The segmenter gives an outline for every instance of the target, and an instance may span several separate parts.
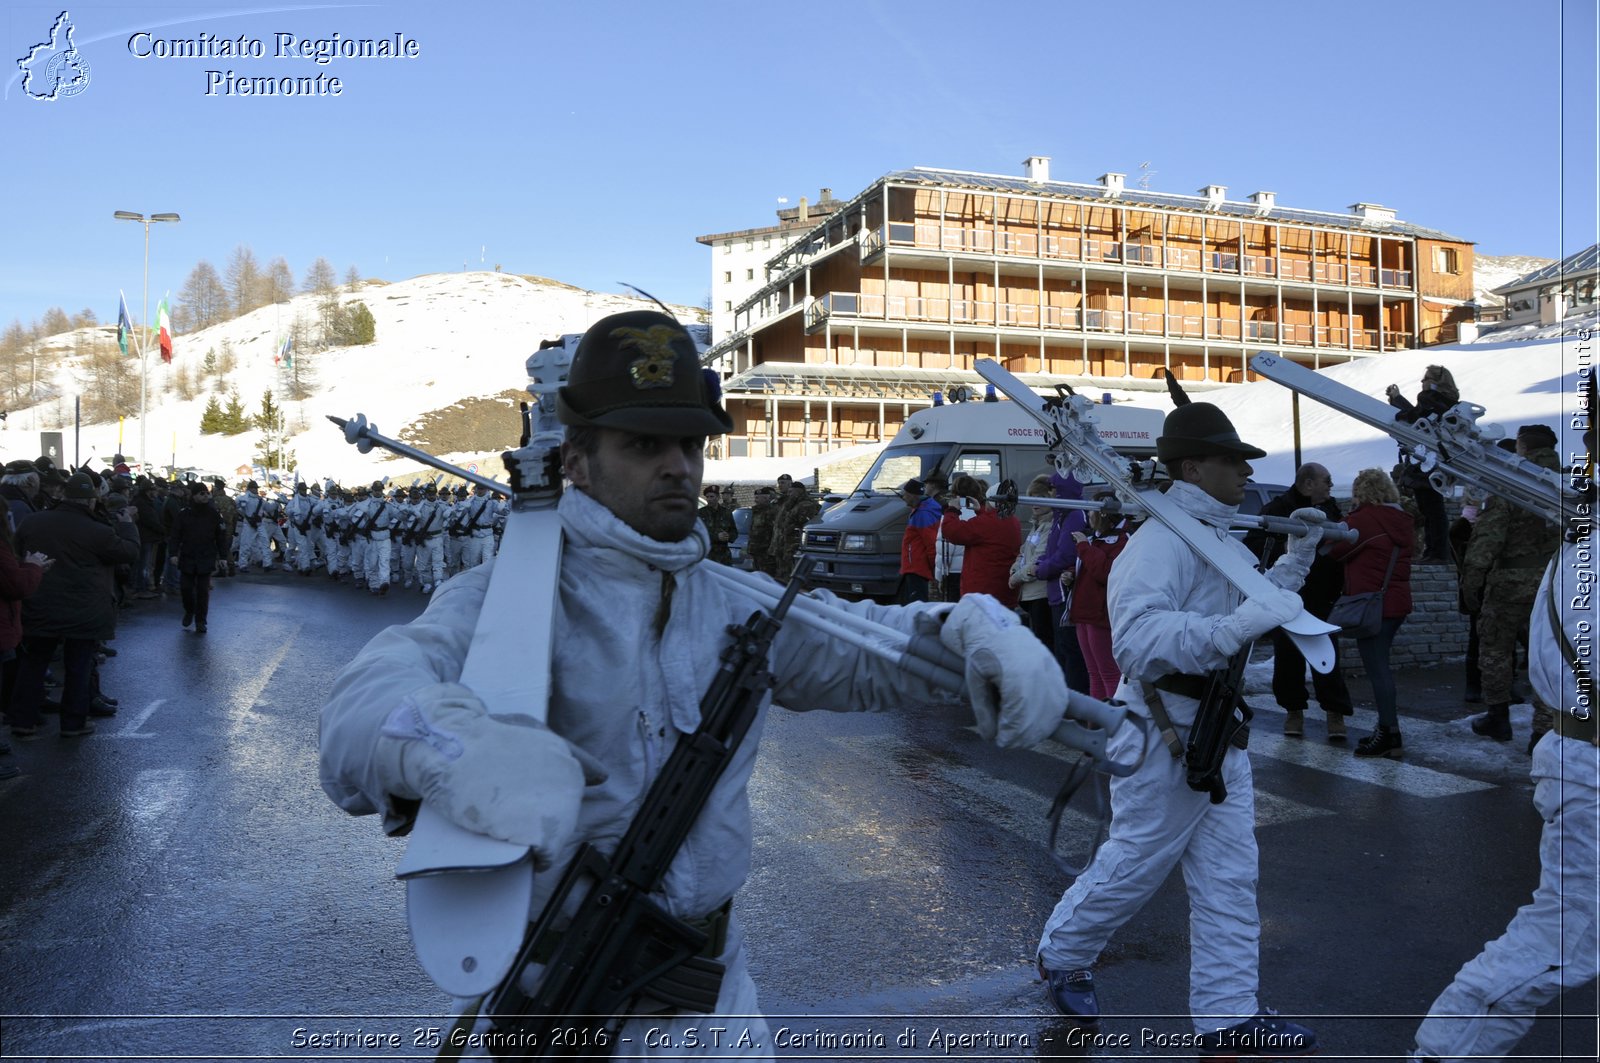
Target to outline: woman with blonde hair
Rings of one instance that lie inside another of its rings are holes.
[[[1389,658],[1394,637],[1413,606],[1409,579],[1414,543],[1414,524],[1400,504],[1399,492],[1389,474],[1378,468],[1359,471],[1351,489],[1356,506],[1345,516],[1345,524],[1359,535],[1355,541],[1332,543],[1327,555],[1345,563],[1344,593],[1348,595],[1383,591],[1382,623],[1377,634],[1355,640],[1372,688],[1378,716],[1378,726],[1372,735],[1358,743],[1354,754],[1359,757],[1385,757],[1398,760],[1404,753],[1398,721],[1396,690]]]
[[[1394,383],[1388,386],[1386,393],[1389,404],[1397,408],[1396,420],[1410,424],[1427,417],[1444,413],[1460,401],[1459,390],[1449,370],[1441,365],[1429,365],[1424,372],[1416,403],[1407,401]],[[1407,486],[1413,492],[1424,519],[1426,549],[1421,561],[1425,563],[1444,563],[1451,558],[1448,539],[1448,521],[1443,498],[1414,466],[1403,465],[1412,472]]]

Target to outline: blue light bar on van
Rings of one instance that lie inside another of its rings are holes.
[[[932,394],[932,405],[935,407],[939,407],[944,405],[944,398],[941,391],[934,391]]]
[[[1104,392],[1100,403],[1109,405],[1113,403],[1113,398],[1110,392]]]
[[[988,403],[999,402],[994,384],[986,384],[984,402]]]

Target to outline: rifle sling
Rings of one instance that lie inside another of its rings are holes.
[[[1142,683],[1147,705],[1165,743],[1176,759],[1182,759],[1184,754],[1184,737],[1180,735],[1160,700],[1158,692],[1164,691],[1204,702],[1209,681],[1207,677],[1175,673],[1171,673],[1156,680],[1153,684]],[[1248,724],[1243,724],[1234,731],[1230,743],[1238,749],[1247,749],[1249,730]]]

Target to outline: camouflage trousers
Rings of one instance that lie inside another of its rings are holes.
[[[1529,619],[1534,599],[1543,574],[1542,568],[1495,569],[1487,577],[1482,607],[1478,617],[1479,661],[1483,702],[1488,705],[1503,705],[1513,702],[1513,685],[1518,644],[1527,645]]]

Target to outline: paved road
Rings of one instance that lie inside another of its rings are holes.
[[[124,706],[92,739],[19,744],[24,777],[0,784],[0,1012],[0,1054],[21,1058],[429,1058],[412,1045],[440,1022],[447,1003],[417,969],[404,934],[403,894],[390,875],[400,847],[328,803],[316,783],[316,713],[331,676],[380,627],[415,616],[422,599],[402,594],[379,600],[324,580],[274,574],[221,582],[205,638],[180,630],[175,603],[146,603],[128,612],[104,681]],[[1044,813],[1071,757],[1061,748],[1006,754],[980,743],[957,704],[882,714],[772,713],[751,794],[756,827],[755,871],[738,899],[765,1008],[789,1058],[1019,1058],[1077,1054],[1066,1029],[1044,1018],[1030,957],[1043,919],[1067,882],[1042,847]],[[1527,896],[1536,878],[1536,818],[1521,747],[1486,744],[1468,734],[1450,668],[1402,675],[1407,762],[1364,763],[1325,743],[1314,717],[1302,742],[1278,737],[1278,710],[1264,707],[1252,743],[1258,794],[1265,1001],[1319,1029],[1329,1058],[1390,1058],[1407,1048],[1418,1012]],[[1171,881],[1117,937],[1100,964],[1108,1040],[1098,1059],[1193,1058],[1186,1049],[1187,911],[1180,881]],[[1522,1046],[1529,1059],[1596,1057],[1593,990],[1564,997],[1567,1020],[1545,1019]],[[1068,827],[1081,840],[1090,821],[1074,812]]]

